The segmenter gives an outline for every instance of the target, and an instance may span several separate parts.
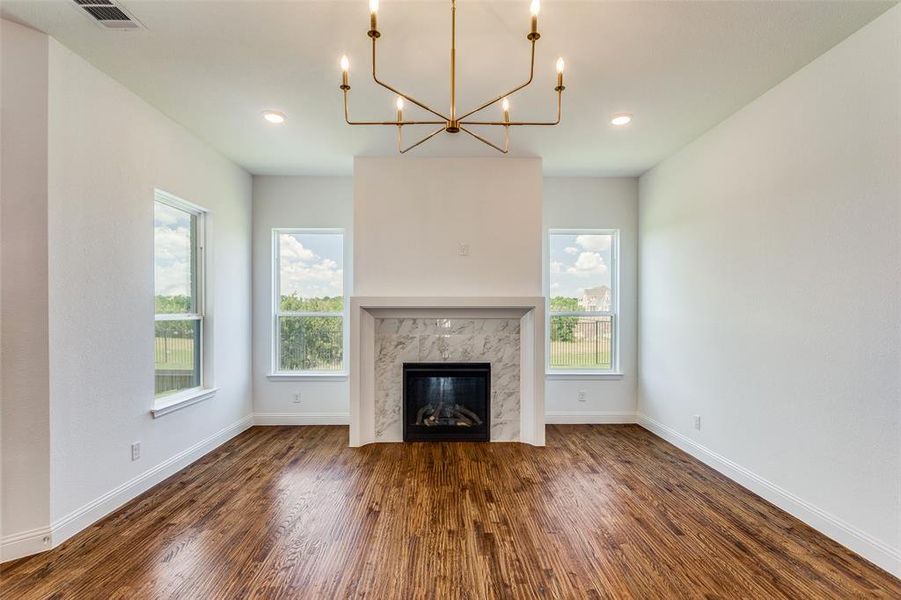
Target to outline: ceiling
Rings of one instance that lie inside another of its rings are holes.
[[[359,119],[393,120],[393,97],[369,78],[368,1],[119,0],[147,29],[138,31],[107,31],[91,21],[69,0],[3,0],[2,14],[51,35],[254,174],[349,174],[353,156],[395,154],[396,132],[390,127],[349,127],[342,122],[339,61],[342,52],[351,57],[351,117]],[[567,64],[563,123],[555,128],[512,128],[511,155],[543,157],[547,175],[638,175],[673,153],[888,9],[894,2],[842,1],[682,2],[626,2],[546,0],[541,9],[535,83],[511,99],[512,119],[544,119],[554,115],[555,58],[563,55]],[[458,106],[471,107],[525,80],[528,70],[528,1],[459,1],[457,12]],[[383,0],[380,12],[379,77],[446,113],[448,103],[449,1]],[[466,136],[442,134],[410,153],[421,156],[492,156],[497,153]],[[283,111],[289,119],[283,126],[268,125],[259,115],[264,108]],[[634,113],[634,122],[623,129],[609,125],[610,116],[618,112]],[[499,108],[488,108],[483,115],[499,117]],[[427,116],[410,109],[406,117]]]

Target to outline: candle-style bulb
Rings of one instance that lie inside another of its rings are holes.
[[[509,101],[507,98],[503,98],[502,103],[502,109],[505,113],[509,111],[510,106]]]
[[[349,84],[349,61],[347,55],[342,55],[340,61],[340,65],[342,73],[342,82],[341,89],[345,90],[345,92],[350,89]]]
[[[556,70],[558,74],[563,73],[565,64],[564,59],[561,57],[557,59],[556,64]]]
[[[398,96],[395,103],[397,111],[402,111],[404,108],[404,101],[402,97]]]
[[[378,29],[377,20],[377,14],[379,6],[379,0],[369,0],[370,16],[370,36],[374,39],[379,36],[376,33]]]
[[[530,8],[531,15],[530,22],[530,34],[527,38],[533,42],[540,37],[538,33],[538,14],[540,10],[540,0],[532,0]]]

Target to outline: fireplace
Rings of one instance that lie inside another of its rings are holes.
[[[352,448],[380,442],[402,442],[405,434],[404,362],[490,363],[490,427],[487,438],[492,442],[520,442],[543,447],[545,440],[544,380],[546,297],[365,297],[355,296],[350,298],[349,389],[349,441]]]
[[[490,393],[491,369],[490,363],[403,363],[403,441],[490,441]]]

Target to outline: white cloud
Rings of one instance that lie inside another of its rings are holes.
[[[281,268],[281,294],[288,295],[294,293],[302,297],[327,297],[341,296],[343,288],[343,271],[334,260],[316,257],[318,261],[312,264],[307,264],[300,261],[282,261]]]
[[[556,291],[560,289],[561,287],[561,285],[560,284],[555,282],[550,286],[551,291]]]
[[[581,252],[574,265],[577,270],[595,270],[598,266],[603,265],[603,260],[599,254],[594,252]]]
[[[607,274],[608,268],[603,259],[597,252],[581,252],[573,266],[569,267],[565,272],[582,277],[592,275]]]
[[[184,211],[163,203],[156,203],[154,209],[154,216],[155,226],[175,229],[179,227],[189,227],[191,219],[191,215]]]
[[[550,261],[550,273],[555,274],[561,273],[563,269],[563,263],[556,261]]]
[[[312,251],[303,246],[303,244],[292,235],[280,235],[279,249],[280,257],[283,261],[307,261],[312,259],[316,256]]]
[[[182,227],[176,228],[156,227],[154,240],[155,254],[156,261],[174,261],[189,260],[191,249],[190,233],[187,228]]]
[[[609,249],[611,245],[611,235],[578,235],[576,238],[576,243],[584,249],[591,251],[603,251]]]
[[[334,259],[319,256],[292,235],[281,235],[279,241],[281,294],[286,295],[296,294],[305,298],[342,296],[343,292],[343,270]]]
[[[191,245],[189,229],[185,226],[177,227],[168,227],[157,218],[154,233],[155,291],[156,295],[178,295],[189,296],[191,292],[191,271],[190,267],[191,255]]]
[[[157,295],[170,296],[190,296],[190,270],[187,262],[184,261],[171,264],[163,268],[156,269],[155,274],[155,292]]]
[[[568,254],[573,255],[578,254],[579,250],[576,247],[570,246],[564,248],[564,252]]]
[[[320,262],[315,265],[314,264],[314,268],[326,270],[335,270],[337,267],[337,263],[330,259],[326,258],[322,258]]]

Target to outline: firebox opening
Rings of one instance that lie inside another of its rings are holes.
[[[403,379],[404,441],[489,441],[490,393],[490,363],[403,363]]]

